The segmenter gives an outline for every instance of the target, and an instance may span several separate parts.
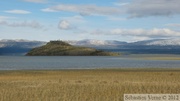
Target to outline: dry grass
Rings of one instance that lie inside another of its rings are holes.
[[[72,70],[50,71],[0,71],[0,101],[123,101],[123,94],[128,93],[136,94],[143,93],[147,94],[152,93],[150,94],[159,93],[180,93],[180,70],[170,70],[172,71],[167,70],[163,71],[159,70],[125,70],[115,69],[113,70]]]

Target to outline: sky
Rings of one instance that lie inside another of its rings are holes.
[[[163,39],[180,38],[180,0],[0,0],[0,39],[18,39],[37,40],[41,41],[60,40],[81,40],[85,39],[108,40],[114,40],[130,42],[145,40],[159,39]]]

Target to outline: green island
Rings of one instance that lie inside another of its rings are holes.
[[[51,41],[46,44],[46,45],[32,49],[32,50],[25,55],[30,56],[117,56],[120,54],[112,52],[107,52],[100,50],[98,50],[93,48],[81,47],[77,46],[73,46],[65,42],[61,41]]]

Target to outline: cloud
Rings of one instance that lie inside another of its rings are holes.
[[[28,21],[20,22],[15,22],[11,23],[7,21],[3,20],[5,21],[0,21],[0,25],[4,26],[13,27],[30,27],[28,28],[40,29],[44,27],[39,23],[36,21],[32,21],[26,22]]]
[[[0,21],[3,21],[10,18],[12,17],[4,16],[0,16]]]
[[[138,36],[134,36],[129,39],[132,39],[128,41],[130,42],[134,42],[146,40],[150,40],[154,38],[144,37],[138,37],[140,36],[136,37]]]
[[[140,17],[157,16],[170,16],[180,14],[180,0],[134,0],[134,1],[126,6],[126,13],[130,15],[129,17],[131,18]]]
[[[136,36],[151,37],[165,37],[176,36],[180,36],[180,32],[172,31],[174,30],[167,29],[163,28],[165,29],[159,29],[156,28],[148,30],[142,29],[114,29],[110,32],[113,34],[123,35],[128,36]]]
[[[171,30],[169,29],[165,29],[167,28],[161,29],[156,28],[148,30],[142,29],[114,29],[107,31],[97,30],[92,32],[91,34],[98,35],[103,35],[101,34],[106,35],[116,35],[125,36],[140,37],[152,38],[167,37],[176,37],[176,36],[180,37],[180,32]]]
[[[118,2],[117,2],[112,3],[116,6],[124,6],[129,4],[129,2],[122,2],[124,3]]]
[[[174,23],[170,24],[166,24],[166,26],[171,27],[180,27],[180,24]]]
[[[18,14],[30,14],[31,12],[24,10],[8,10],[3,12],[9,13]]]
[[[61,20],[59,23],[58,28],[62,30],[68,30],[73,28],[69,22],[70,21],[65,20]]]
[[[116,7],[107,7],[103,6],[89,5],[83,5],[67,4],[59,4],[61,5],[53,6],[48,8],[42,9],[42,11],[47,12],[62,12],[60,11],[73,12],[78,13],[84,16],[85,15],[120,15],[118,14],[122,12],[123,11]]]
[[[76,31],[74,30],[78,31],[82,29],[79,29],[79,26],[83,26],[87,21],[85,20],[83,16],[77,15],[69,17],[60,17],[60,21],[58,25],[58,28],[62,30],[73,30]]]
[[[108,35],[112,34],[113,36],[113,33],[109,32],[111,31],[105,30],[97,29],[91,32],[90,33],[90,34],[95,35]]]
[[[83,16],[77,15],[69,17],[60,17],[60,19],[65,20],[69,22],[77,24],[81,23],[85,23],[86,21]]]
[[[46,12],[57,12],[59,11],[49,8],[44,8],[46,9],[41,9],[41,11]]]
[[[128,15],[130,19],[131,18],[141,17],[158,16],[171,16],[180,14],[180,0],[132,0],[132,2],[117,2],[112,4],[117,5],[113,7],[109,6],[85,5],[67,4],[61,4],[42,9],[42,11],[47,12],[64,12],[62,11],[69,12],[73,12],[78,13],[83,16],[92,15],[101,15],[105,16],[124,15]]]
[[[111,16],[107,18],[107,20],[114,21],[123,21],[128,20],[126,18],[116,17],[111,17]]]
[[[47,3],[47,0],[22,0],[26,2],[39,3]]]

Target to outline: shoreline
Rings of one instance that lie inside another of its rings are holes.
[[[180,68],[178,67],[174,68],[82,68],[84,69],[80,68],[74,69],[75,68],[60,69],[29,69],[15,70],[0,70],[0,72],[5,71],[9,72],[8,71],[14,72],[12,71],[16,72],[21,71],[19,72],[26,71],[148,71],[146,72],[150,71],[148,72],[157,71],[180,71]]]

